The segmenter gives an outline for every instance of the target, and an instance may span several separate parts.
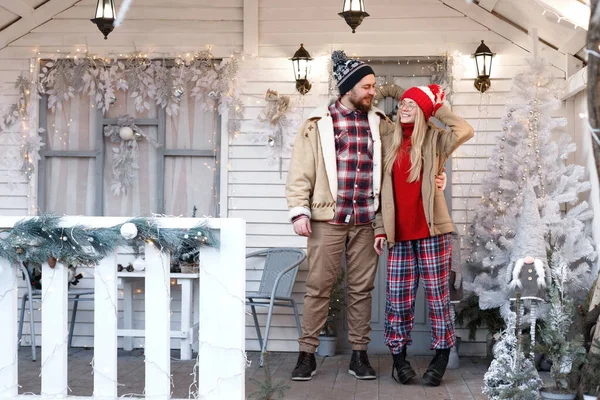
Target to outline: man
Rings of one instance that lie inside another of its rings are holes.
[[[358,379],[376,379],[376,374],[369,362],[366,350],[370,341],[371,297],[377,266],[377,255],[373,247],[374,239],[373,223],[378,206],[382,164],[380,136],[392,133],[395,127],[382,111],[371,107],[375,92],[375,76],[371,67],[363,62],[347,58],[343,51],[335,51],[332,55],[334,74],[341,95],[333,104],[317,108],[302,125],[296,138],[286,186],[286,196],[295,233],[307,237],[308,268],[302,334],[298,340],[300,352],[296,366],[292,373],[292,380],[310,380],[316,371],[315,351],[319,344],[318,336],[327,318],[330,293],[337,276],[344,251],[347,259],[347,317],[349,329],[348,339],[353,349],[348,372]]]

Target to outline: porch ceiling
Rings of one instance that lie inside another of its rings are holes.
[[[439,2],[468,16],[498,34],[514,42],[514,28],[524,33],[533,27],[538,28],[538,35],[545,44],[561,54],[571,54],[582,60],[589,17],[589,0],[439,0]],[[91,18],[96,0],[0,0],[0,51],[11,46],[19,47],[20,39],[33,39],[32,31],[41,32],[38,28],[51,22],[58,17],[65,28],[72,27],[70,31],[62,30],[64,34],[68,33],[85,35],[91,33],[95,28],[90,22],[87,28],[83,21]],[[181,10],[181,20],[190,20],[189,10],[191,6],[214,7],[227,7],[232,0],[222,0],[218,2],[203,0],[133,0],[129,14],[133,17],[138,10],[144,16],[144,7],[159,6],[170,9],[169,17],[164,19],[159,16],[153,17],[153,21],[160,21],[162,25],[172,23],[175,29],[181,24],[173,10]],[[503,31],[502,24],[512,26],[512,34]],[[373,5],[382,0],[369,0],[367,7]],[[475,15],[469,15],[473,10],[473,5],[477,6]],[[423,8],[430,6],[431,2],[424,2]],[[116,0],[118,8],[123,0]],[[64,45],[68,42],[62,42],[55,45]],[[33,40],[25,40],[26,44]]]

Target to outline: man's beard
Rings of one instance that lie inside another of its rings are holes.
[[[367,113],[371,110],[372,106],[372,101],[373,97],[371,96],[366,96],[362,98],[357,101],[351,96],[349,99],[350,101],[356,109],[362,112]],[[364,103],[365,98],[370,100],[368,104],[368,105]]]

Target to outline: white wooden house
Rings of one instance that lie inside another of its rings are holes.
[[[125,216],[154,212],[190,217],[194,205],[199,215],[245,219],[247,251],[270,247],[306,247],[305,239],[295,235],[288,221],[284,190],[289,157],[283,160],[281,175],[278,166],[269,163],[265,129],[257,120],[268,88],[290,96],[300,118],[316,105],[328,100],[328,75],[325,62],[332,50],[343,49],[348,54],[371,62],[381,81],[407,86],[430,81],[429,63],[447,53],[454,54],[456,77],[451,106],[476,128],[476,137],[455,154],[449,188],[453,218],[462,230],[481,194],[480,185],[487,161],[500,130],[512,77],[523,69],[532,46],[527,32],[537,27],[543,55],[551,64],[553,73],[563,87],[564,106],[558,115],[569,118],[569,132],[579,147],[572,161],[587,167],[593,190],[587,195],[596,212],[600,212],[600,199],[591,148],[591,137],[582,116],[586,113],[584,46],[590,7],[587,0],[366,0],[369,15],[354,33],[337,13],[342,11],[343,0],[133,0],[123,22],[105,39],[92,22],[97,0],[0,0],[0,104],[8,107],[17,97],[13,82],[21,75],[33,80],[44,60],[87,53],[105,57],[139,52],[155,58],[174,58],[209,49],[213,57],[224,60],[237,51],[245,54],[238,75],[245,112],[238,134],[232,137],[227,130],[227,114],[205,113],[200,116],[166,116],[165,150],[197,150],[190,153],[162,153],[146,146],[140,154],[141,171],[136,188],[128,199],[111,197],[110,189],[98,190],[98,180],[110,181],[111,168],[96,162],[105,155],[92,155],[52,153],[51,148],[77,152],[96,151],[93,138],[101,137],[103,123],[86,99],[76,99],[69,110],[59,115],[45,109],[43,100],[30,118],[47,128],[51,143],[42,149],[44,168],[37,169],[30,182],[17,172],[21,164],[4,161],[0,167],[0,216],[25,216],[53,210],[59,214]],[[297,334],[292,313],[278,310],[273,322],[268,350],[297,351]],[[483,96],[474,89],[475,65],[470,56],[483,39],[495,54],[490,88]],[[314,59],[309,77],[314,86],[304,97],[297,93],[290,59],[302,42]],[[93,347],[94,311],[91,303],[80,305],[73,345]],[[374,349],[384,351],[381,336],[385,277],[380,273],[373,315]],[[23,125],[18,123],[0,135],[0,155],[19,153]],[[135,286],[134,326],[143,327],[143,288]],[[110,119],[133,109],[122,94],[117,94],[115,106],[104,118]],[[262,270],[248,264],[245,281],[248,290],[256,289]],[[302,310],[306,266],[301,267],[293,293]],[[246,350],[259,350],[250,315],[246,319]],[[190,130],[192,141],[179,143],[171,137],[174,127]],[[179,289],[174,288],[172,325],[180,322],[177,305]],[[93,287],[93,273],[84,270],[83,287]],[[481,354],[484,346],[464,346],[464,354]],[[149,135],[158,135],[158,126],[143,126]],[[160,121],[156,110],[148,112],[144,118]],[[191,158],[179,165],[171,159],[178,156]],[[600,221],[595,222],[596,241],[600,240]],[[142,339],[136,338],[133,346],[142,346]],[[124,1],[116,0],[117,11]]]

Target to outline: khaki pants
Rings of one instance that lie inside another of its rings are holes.
[[[304,299],[304,307],[302,335],[299,339],[299,351],[314,353],[319,343],[318,336],[327,318],[330,294],[340,268],[343,253],[346,248],[347,268],[347,314],[349,330],[349,340],[353,350],[366,350],[369,343],[372,295],[377,267],[377,255],[373,248],[374,240],[374,231],[371,224],[355,226],[352,222],[347,225],[335,225],[325,222],[311,221],[312,232],[307,243],[308,271],[306,286],[307,292]]]

